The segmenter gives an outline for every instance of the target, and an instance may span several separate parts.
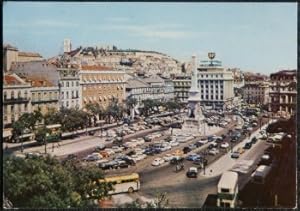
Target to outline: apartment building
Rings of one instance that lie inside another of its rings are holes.
[[[268,82],[258,82],[256,83],[249,83],[245,85],[242,89],[243,96],[244,102],[251,104],[262,105],[267,105],[269,102],[269,95],[270,87]]]
[[[18,120],[18,119],[22,114],[27,112],[31,112],[31,90],[32,88],[30,83],[28,83],[15,74],[4,74],[3,81],[3,124],[4,128],[9,128],[13,122]]]
[[[118,100],[121,104],[125,99],[125,79],[124,81],[125,72],[120,70],[114,70],[113,68],[101,66],[94,65],[92,66],[81,66],[79,74],[82,97],[82,107],[89,103],[96,103],[100,104],[104,108],[106,108],[114,98]]]
[[[297,71],[295,70],[281,70],[281,71],[274,73],[270,75],[270,92],[269,94],[270,96],[269,111],[276,113],[278,112],[284,114],[291,115],[289,114],[293,114],[296,112],[297,92]]]
[[[188,103],[189,91],[191,87],[191,76],[189,75],[178,75],[180,76],[176,76],[173,80],[174,86],[175,99],[176,98],[180,101],[184,103]]]

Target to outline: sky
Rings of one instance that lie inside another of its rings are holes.
[[[17,47],[22,51],[38,52],[46,58],[55,56],[62,52],[63,40],[70,37],[72,44],[72,49],[81,46],[114,45],[121,49],[153,50],[167,54],[182,62],[189,61],[192,55],[196,54],[200,60],[207,60],[207,52],[216,52],[216,59],[221,60],[224,66],[241,68],[241,70],[267,74],[283,69],[297,69],[297,3],[291,3],[173,3],[131,3],[101,2],[97,3],[73,2],[5,2],[3,8],[3,42]]]

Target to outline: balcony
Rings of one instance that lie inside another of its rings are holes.
[[[30,98],[12,98],[10,99],[4,99],[3,104],[19,104],[28,103],[30,100]]]
[[[46,103],[58,102],[58,99],[32,99],[31,103],[33,104],[37,104]]]

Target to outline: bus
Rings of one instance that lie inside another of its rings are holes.
[[[109,195],[121,193],[132,193],[135,191],[141,190],[140,189],[140,183],[139,174],[135,173],[132,173],[132,174],[120,176],[115,176],[107,177],[103,179],[100,180],[101,183],[110,183],[114,186],[113,187],[114,190],[108,192]]]
[[[236,172],[228,171],[223,173],[217,187],[217,206],[220,207],[228,207],[233,208],[235,207],[237,202],[238,186],[238,175]]]
[[[265,182],[265,178],[266,178],[271,169],[271,167],[269,166],[264,165],[260,165],[251,176],[252,176],[252,182],[254,183],[263,184]]]
[[[51,125],[48,125],[45,127],[51,131],[49,135],[47,132],[46,138],[48,142],[51,142],[60,141],[62,133],[61,130],[61,125],[59,124],[55,124]]]

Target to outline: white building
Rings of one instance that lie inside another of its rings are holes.
[[[142,101],[150,98],[151,94],[149,85],[141,80],[137,78],[132,78],[128,80],[127,80],[125,85],[126,89],[126,99],[131,98],[133,98],[137,100],[137,106],[141,106],[142,105]]]
[[[57,68],[57,70],[60,74],[60,79],[59,83],[60,87],[60,92],[59,103],[60,107],[71,108],[76,108],[74,107],[80,108],[82,107],[81,102],[82,100],[80,90],[81,92],[79,73],[79,69],[75,68]]]
[[[215,64],[211,63],[209,64],[201,64],[198,68],[198,88],[200,92],[201,105],[208,107],[217,108],[225,108],[233,104],[234,94],[234,84],[232,72],[227,70],[220,65],[220,63]]]

